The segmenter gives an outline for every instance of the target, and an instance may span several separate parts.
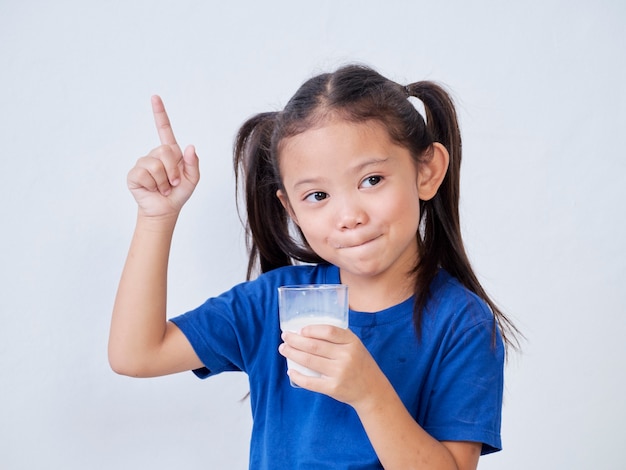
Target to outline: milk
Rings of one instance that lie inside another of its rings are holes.
[[[336,326],[344,329],[348,327],[348,322],[330,315],[322,313],[311,313],[304,316],[295,317],[281,323],[281,330],[299,333],[303,327],[310,325],[315,325],[320,324]]]

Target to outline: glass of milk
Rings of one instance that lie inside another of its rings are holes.
[[[301,285],[283,286],[278,288],[279,298],[279,307],[280,327],[282,331],[289,331],[299,333],[304,326],[315,324],[323,324],[336,326],[346,329],[348,325],[348,290],[347,285],[337,284],[313,284],[311,285]],[[294,369],[306,375],[320,377],[319,373],[295,363],[287,358],[288,369]],[[297,386],[291,382],[292,386]]]

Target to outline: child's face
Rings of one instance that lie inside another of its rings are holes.
[[[343,282],[363,276],[387,282],[399,281],[404,284],[408,272],[415,267],[417,259],[417,233],[419,222],[419,201],[417,181],[418,175],[416,166],[407,149],[392,142],[383,126],[377,122],[355,123],[334,119],[319,127],[284,140],[280,154],[280,169],[286,194],[279,190],[278,196],[302,231],[312,249],[322,258],[340,268]]]

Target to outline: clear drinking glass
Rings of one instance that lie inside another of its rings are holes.
[[[313,284],[311,285],[301,285],[283,286],[278,288],[279,296],[279,307],[280,327],[282,331],[289,331],[299,333],[303,327],[314,324],[326,324],[340,327],[344,329],[348,327],[348,289],[346,285],[338,284]],[[316,372],[287,359],[288,369],[294,369],[306,375],[313,376],[321,376]]]

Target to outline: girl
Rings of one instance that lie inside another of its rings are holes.
[[[364,66],[349,66],[307,80],[281,112],[262,113],[248,120],[238,132],[234,156],[237,178],[245,190],[249,250],[248,281],[171,321],[166,321],[166,272],[172,235],[178,214],[199,181],[198,160],[193,146],[180,150],[161,100],[153,96],[152,105],[161,145],[142,158],[130,172],[127,183],[138,204],[137,223],[114,307],[108,357],[115,372],[133,376],[157,376],[191,369],[202,379],[232,369],[248,373],[253,421],[250,461],[252,469],[371,469],[476,469],[479,455],[499,450],[504,348],[516,330],[484,292],[470,266],[462,243],[458,212],[461,141],[453,102],[442,88],[428,81],[401,86]],[[277,288],[285,284],[342,283],[349,285],[350,309],[349,330],[325,325],[308,326],[299,333],[279,333]],[[287,369],[285,357],[321,373],[321,377],[309,377]],[[423,101],[425,120],[409,100],[410,95]]]

